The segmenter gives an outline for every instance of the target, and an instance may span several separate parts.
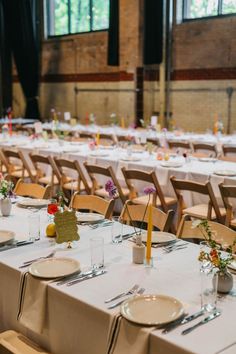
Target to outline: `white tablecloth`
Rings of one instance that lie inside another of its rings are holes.
[[[48,284],[47,309],[47,315],[45,327],[42,334],[38,334],[23,326],[16,320],[20,280],[22,272],[18,267],[25,261],[40,256],[45,256],[56,247],[51,241],[43,236],[46,223],[45,211],[40,211],[42,223],[41,227],[42,233],[41,240],[33,244],[6,251],[0,253],[0,330],[13,329],[20,331],[48,349],[55,354],[106,354],[110,326],[119,309],[108,310],[104,300],[122,291],[130,288],[136,283],[145,288],[147,293],[154,294],[166,294],[177,298],[182,301],[187,311],[191,313],[200,308],[200,284],[199,267],[197,259],[198,253],[198,246],[190,244],[187,249],[180,250],[166,255],[162,249],[153,249],[154,265],[153,269],[146,268],[142,265],[132,264],[132,243],[128,241],[118,245],[111,244],[110,227],[100,228],[92,230],[87,226],[79,227],[81,239],[77,248],[71,250],[59,249],[56,253],[56,257],[70,257],[80,260],[82,269],[87,268],[90,264],[89,238],[94,234],[103,236],[105,241],[105,266],[108,272],[104,275],[78,284],[71,287],[59,286],[52,282]],[[235,343],[235,309],[236,299],[234,290],[233,294],[221,299],[218,305],[222,312],[221,317],[197,329],[185,337],[179,333],[188,326],[177,329],[166,335],[162,334],[160,330],[151,331],[148,354],[191,354],[215,354]],[[27,238],[27,216],[31,211],[14,206],[11,217],[0,218],[1,228],[15,231],[17,238]],[[130,354],[136,354],[130,348]]]

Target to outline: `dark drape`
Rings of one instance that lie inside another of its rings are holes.
[[[109,22],[108,43],[108,65],[113,66],[119,66],[119,0],[110,0],[110,9]]]
[[[12,62],[11,47],[11,43],[9,35],[9,23],[6,12],[4,8],[2,0],[0,0],[0,111],[1,117],[5,113],[6,109],[12,105]]]
[[[162,62],[163,32],[163,0],[144,0],[144,65],[156,64],[160,64]]]
[[[35,28],[35,24],[36,14],[34,13],[36,9],[35,3],[39,0],[3,0],[5,9],[9,19],[9,28],[13,52],[16,66],[19,78],[26,100],[26,107],[25,118],[39,118],[38,98],[39,72],[39,50]]]

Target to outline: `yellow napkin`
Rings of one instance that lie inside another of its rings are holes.
[[[47,287],[48,281],[42,281],[32,276],[27,272],[22,276],[20,285],[19,298],[19,302],[17,319],[21,324],[37,333],[42,333],[45,326],[46,313],[47,297]]]

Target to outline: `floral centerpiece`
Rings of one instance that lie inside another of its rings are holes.
[[[0,195],[1,205],[0,203],[1,208],[1,212],[3,216],[9,216],[10,214],[12,205],[11,200],[10,198],[14,196],[13,189],[14,185],[12,181],[9,181],[5,180],[2,174],[0,174]]]
[[[218,285],[218,292],[227,292],[231,289],[233,285],[233,281],[232,276],[228,271],[228,265],[234,260],[233,253],[233,248],[236,243],[236,237],[232,245],[227,246],[224,250],[221,245],[216,241],[216,232],[212,230],[207,220],[194,220],[192,226],[193,228],[197,227],[201,232],[206,242],[209,247],[209,251],[201,250],[198,259],[202,262],[206,261],[211,266],[217,270],[219,282]],[[222,286],[222,280],[227,278],[229,285],[229,290],[227,291],[221,290],[225,288]]]

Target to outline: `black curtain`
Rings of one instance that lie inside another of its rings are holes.
[[[6,109],[12,105],[12,64],[11,43],[9,33],[9,23],[8,19],[7,14],[3,5],[3,1],[0,0],[0,113],[1,117],[6,111]]]
[[[156,64],[160,64],[162,61],[163,36],[163,0],[144,0],[144,65]]]
[[[119,66],[119,0],[110,0],[110,9],[109,22],[108,43],[108,65],[113,66]]]
[[[3,0],[6,16],[9,21],[9,32],[12,45],[12,49],[19,78],[26,100],[26,107],[25,118],[39,118],[38,97],[39,75],[39,48],[37,40],[38,36],[36,35],[35,26],[36,16],[35,11],[37,8],[36,4],[38,0]]]

